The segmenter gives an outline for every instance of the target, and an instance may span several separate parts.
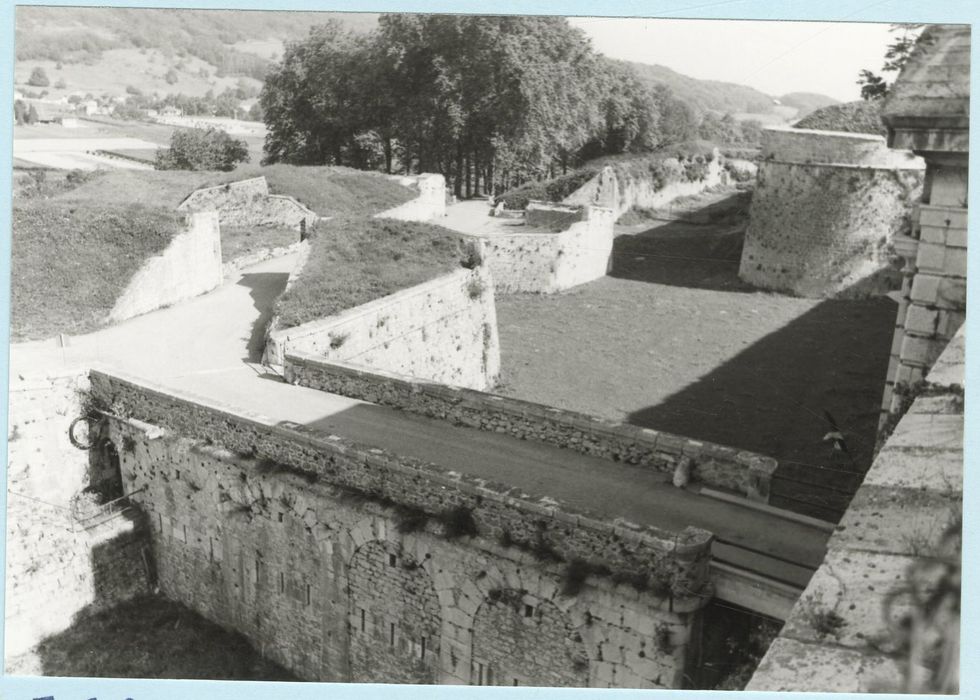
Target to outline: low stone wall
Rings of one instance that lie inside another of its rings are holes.
[[[148,259],[135,274],[118,298],[108,316],[108,323],[114,323],[182,301],[189,299],[214,289],[222,283],[222,269],[221,246],[218,215],[214,212],[203,212],[190,215],[188,229],[176,235],[166,249],[161,253]]]
[[[247,227],[260,226],[270,226],[300,230],[302,226],[311,227],[320,219],[317,214],[290,196],[270,194],[265,176],[258,177],[194,191],[178,205],[177,210],[189,213],[207,211],[217,211],[222,225]]]
[[[759,287],[811,297],[856,296],[883,293],[899,282],[899,272],[892,267],[894,237],[909,230],[912,210],[923,182],[924,163],[910,153],[890,150],[881,136],[775,128],[764,130],[762,161],[752,202],[739,273],[742,279]]]
[[[615,220],[633,208],[661,208],[679,197],[698,194],[712,187],[727,183],[728,175],[724,166],[724,160],[716,148],[702,178],[694,181],[687,181],[684,176],[684,165],[676,159],[665,159],[663,166],[668,175],[666,183],[655,182],[652,178],[640,177],[620,178],[612,167],[606,166],[591,180],[563,200],[564,204],[579,205],[590,205],[613,209]]]
[[[699,612],[707,597],[640,590],[604,575],[586,575],[570,586],[568,565],[506,543],[501,528],[512,526],[514,539],[525,536],[568,541],[567,556],[591,539],[588,555],[614,562],[628,548],[643,560],[668,543],[662,539],[650,550],[631,532],[599,534],[588,520],[570,522],[555,505],[549,512],[481,485],[483,499],[474,498],[474,480],[453,480],[433,469],[326,438],[199,406],[96,377],[95,385],[109,388],[125,412],[155,413],[175,430],[120,417],[109,418],[109,434],[121,451],[123,480],[137,490],[150,527],[161,591],[219,624],[243,632],[265,654],[307,680],[321,681],[666,688],[682,687],[686,668],[697,658]],[[414,511],[421,504],[440,513],[457,501],[471,504],[479,533],[453,536],[440,521]],[[707,552],[704,536],[688,533],[676,556],[698,562]],[[351,478],[370,496],[347,490]],[[222,441],[213,445],[204,433]]]
[[[711,486],[735,492],[755,501],[768,502],[771,478],[777,467],[775,460],[756,454],[626,424],[605,421],[591,416],[497,395],[429,382],[298,353],[288,353],[285,363],[285,375],[288,382],[400,409],[482,430],[507,433],[521,439],[537,440],[585,454],[671,472],[683,456],[692,459],[691,479]]]
[[[375,215],[376,217],[410,221],[424,222],[437,220],[446,215],[446,193],[445,178],[440,174],[424,174],[416,176],[395,177],[402,184],[415,187],[419,192],[419,197]]]
[[[556,223],[555,219],[560,218],[562,225],[574,220],[563,232],[548,232],[496,233],[473,236],[484,243],[486,263],[492,272],[495,288],[500,293],[553,293],[603,277],[609,269],[613,242],[614,215],[611,210],[589,205],[577,213],[567,212],[558,217],[540,216],[550,223]]]
[[[494,384],[500,372],[499,341],[495,311],[493,281],[486,266],[482,265],[473,270],[463,269],[343,312],[332,317],[285,329],[274,329],[269,333],[266,348],[266,362],[281,365],[287,352],[305,352],[336,360],[347,361],[435,381],[481,389]]]

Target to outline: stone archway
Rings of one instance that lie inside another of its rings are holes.
[[[442,619],[439,600],[431,577],[414,557],[394,541],[374,540],[357,547],[347,567],[349,612],[348,620],[351,680],[357,682],[417,683],[434,683],[438,681]]]
[[[474,616],[472,664],[473,668],[472,683],[480,685],[519,685],[585,687],[589,686],[589,658],[582,637],[574,628],[568,614],[555,603],[516,588],[491,589]]]

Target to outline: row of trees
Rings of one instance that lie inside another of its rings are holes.
[[[624,64],[612,62],[593,51],[587,37],[561,17],[492,17],[384,14],[375,33],[356,35],[332,21],[312,29],[307,39],[287,45],[282,61],[267,75],[260,100],[268,130],[264,161],[300,164],[337,164],[366,169],[442,172],[460,196],[560,173],[593,156],[646,151],[698,136],[699,117],[690,106],[674,97],[666,87],[649,88]]]

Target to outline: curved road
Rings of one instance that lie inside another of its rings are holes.
[[[577,509],[676,531],[693,524],[713,532],[719,537],[798,564],[805,568],[782,566],[773,574],[802,586],[823,558],[828,533],[810,526],[671,486],[669,475],[585,455],[549,445],[453,425],[444,422],[316,390],[289,385],[259,363],[264,325],[294,263],[292,255],[251,266],[207,295],[133,319],[90,335],[71,338],[68,348],[56,348],[49,342],[19,344],[11,347],[12,373],[63,366],[84,367],[94,362],[178,390],[265,415],[277,421],[289,421],[343,436],[354,441],[438,464],[446,468],[517,487],[532,495],[554,497]]]

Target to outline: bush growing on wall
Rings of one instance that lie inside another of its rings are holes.
[[[212,170],[231,171],[238,163],[250,161],[246,141],[232,138],[226,131],[212,127],[205,129],[178,129],[173,132],[169,149],[165,151],[158,151],[155,166],[158,170]]]

